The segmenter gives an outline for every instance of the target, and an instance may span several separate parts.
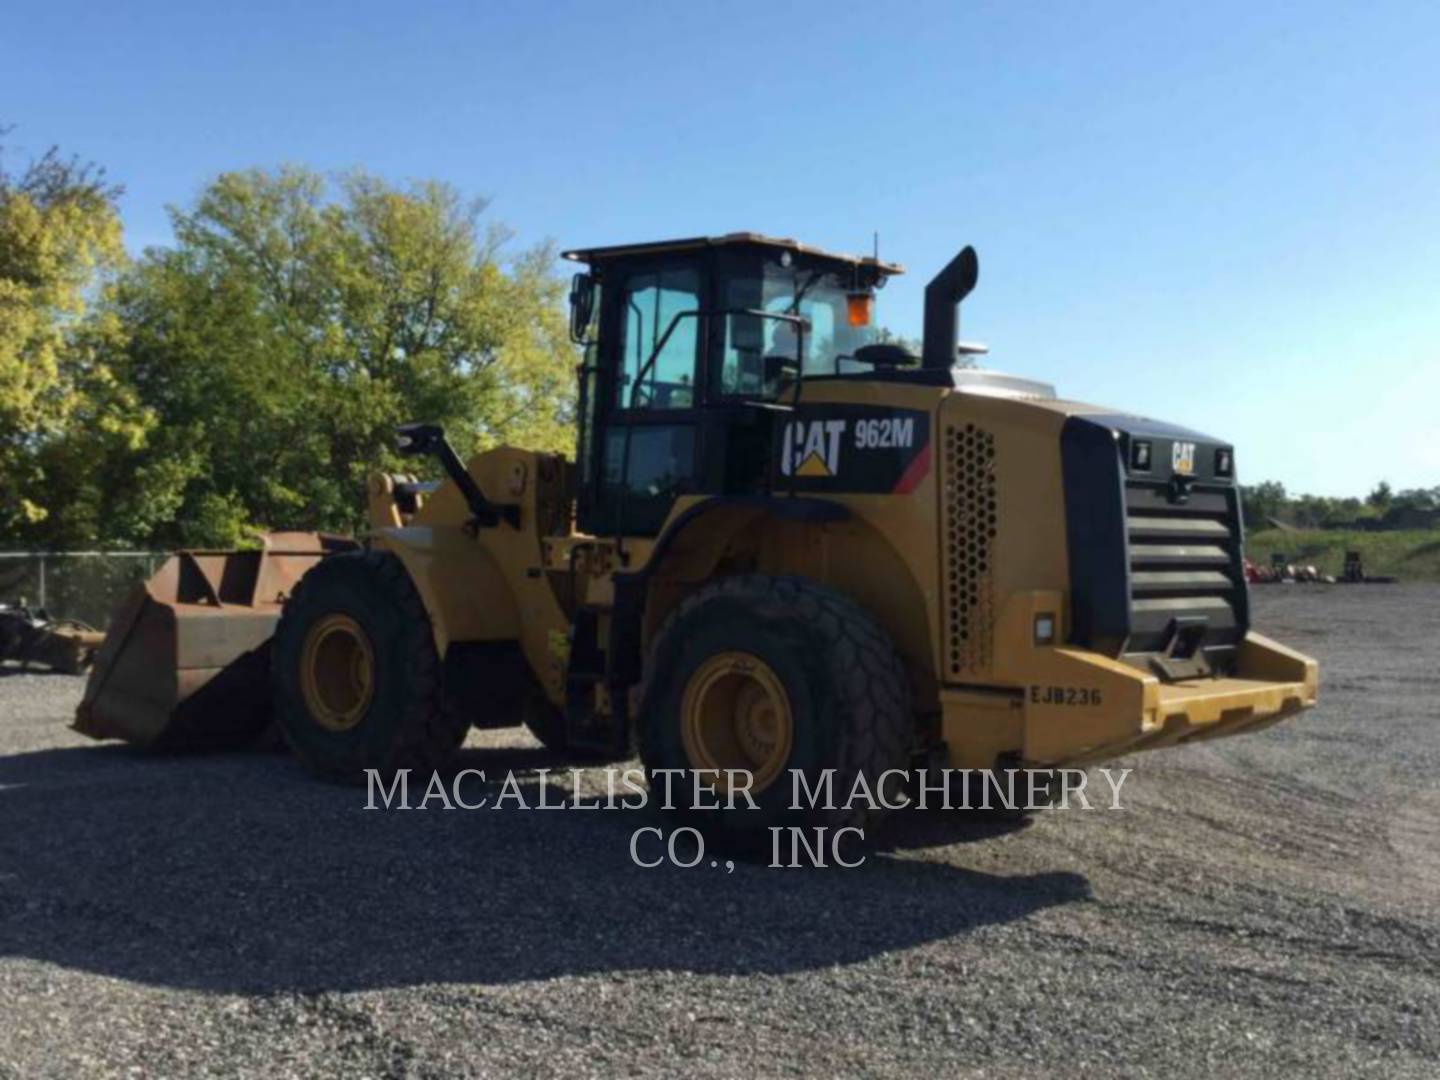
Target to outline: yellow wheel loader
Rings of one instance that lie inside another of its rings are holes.
[[[902,267],[748,233],[572,252],[571,333],[582,350],[576,460],[501,446],[462,464],[438,428],[415,424],[398,432],[402,450],[436,458],[448,479],[436,486],[376,475],[369,493],[373,529],[361,548],[304,554],[311,564],[287,598],[244,592],[270,622],[252,622],[245,649],[266,652],[275,717],[293,749],[314,772],[336,777],[442,765],[473,725],[526,724],[547,746],[572,753],[622,755],[636,744],[651,780],[684,813],[714,797],[680,777],[698,773],[717,790],[750,798],[711,816],[721,829],[746,831],[794,820],[792,777],[814,784],[827,769],[841,792],[915,765],[1036,767],[1099,762],[1132,751],[1257,730],[1315,703],[1317,664],[1251,631],[1232,445],[1165,423],[1057,398],[1045,384],[958,367],[958,307],[979,276],[974,249],[966,248],[927,285],[922,356],[882,340],[871,318],[875,291]],[[108,722],[103,654],[84,713],[90,734],[126,736],[126,725]],[[854,824],[872,805],[800,813],[809,823]]]

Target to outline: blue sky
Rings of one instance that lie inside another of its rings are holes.
[[[293,161],[329,170],[361,166],[394,179],[438,177],[493,200],[491,212],[526,243],[549,238],[571,246],[751,229],[864,251],[878,229],[882,254],[911,268],[881,295],[880,320],[903,332],[918,333],[923,282],[967,241],[981,251],[981,284],[962,312],[963,335],[991,344],[990,366],[1052,380],[1064,394],[1188,424],[1235,440],[1242,480],[1279,479],[1295,491],[1361,495],[1382,477],[1398,488],[1440,484],[1440,3],[1061,3],[561,3],[0,3],[0,121],[16,125],[11,150],[41,152],[51,142],[102,163],[127,189],[122,206],[131,247],[168,242],[166,204],[187,203],[209,177],[228,169]]]

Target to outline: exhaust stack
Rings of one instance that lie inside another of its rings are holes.
[[[974,288],[978,279],[978,257],[973,247],[967,246],[930,281],[925,290],[922,367],[949,370],[956,361],[958,338],[958,305]]]

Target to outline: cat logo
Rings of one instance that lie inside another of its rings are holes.
[[[1175,441],[1172,445],[1172,469],[1175,474],[1184,475],[1193,475],[1196,445],[1192,442]]]
[[[783,475],[810,478],[834,477],[839,472],[839,457],[841,442],[847,427],[847,421],[843,419],[792,421],[785,424],[782,438],[781,471]]]

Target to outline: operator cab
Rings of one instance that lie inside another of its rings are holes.
[[[882,341],[873,319],[874,292],[903,267],[877,260],[828,253],[793,242],[743,232],[719,237],[568,251],[563,257],[589,266],[572,280],[571,337],[586,349],[581,370],[577,456],[577,525],[581,531],[602,535],[655,535],[681,494],[750,495],[766,491],[775,415],[787,411],[801,379],[862,377],[919,360]]]

